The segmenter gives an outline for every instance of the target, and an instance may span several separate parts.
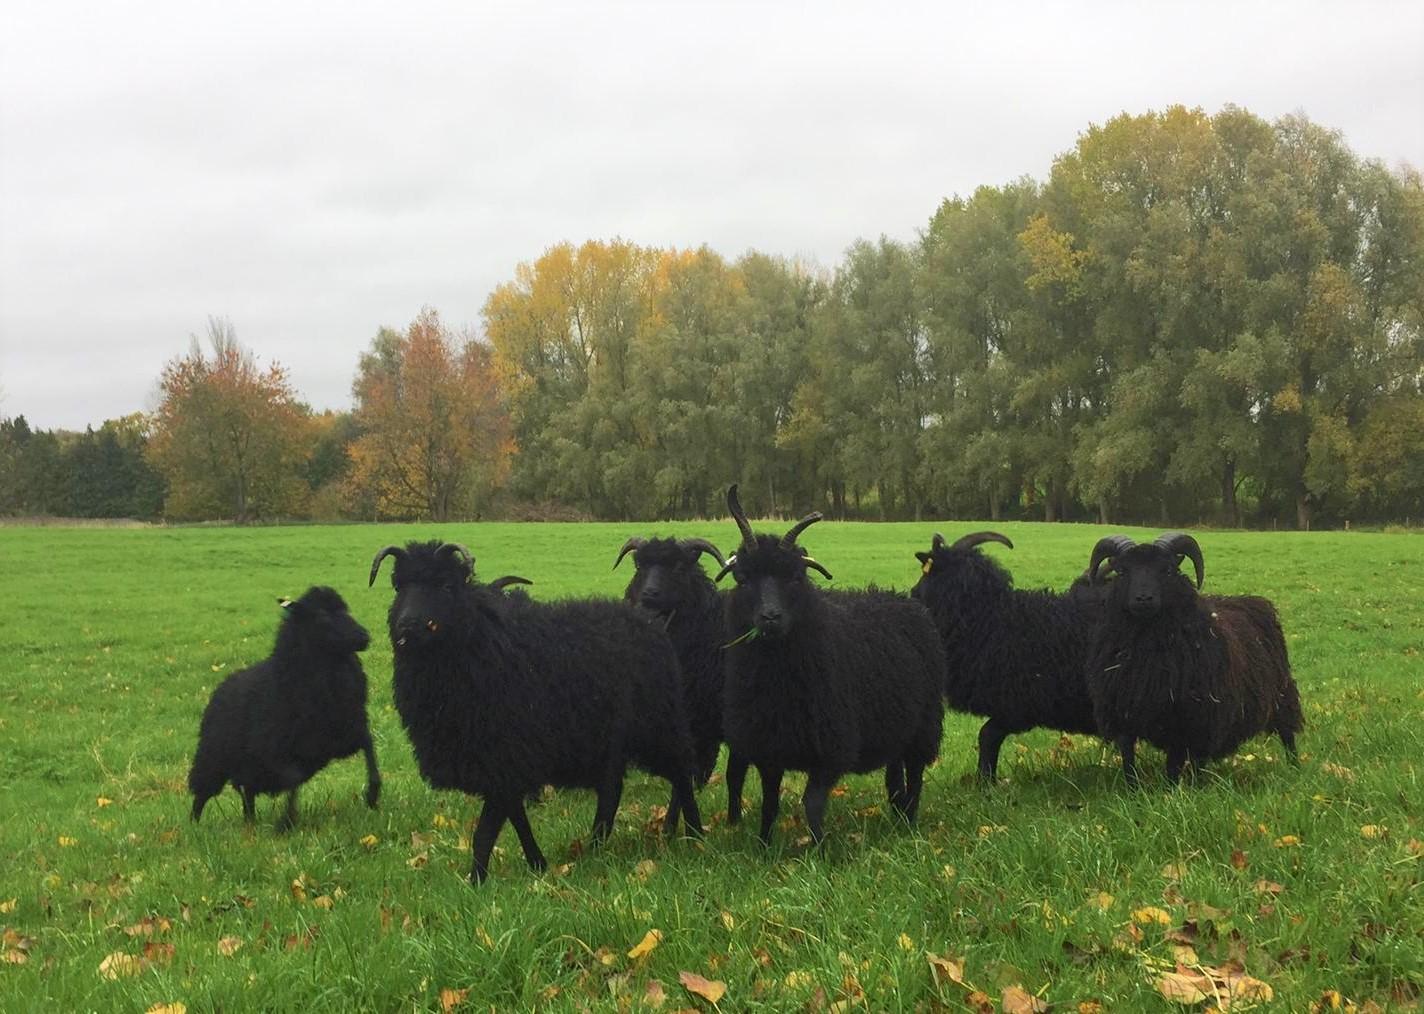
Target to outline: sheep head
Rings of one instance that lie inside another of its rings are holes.
[[[737,583],[728,600],[728,615],[732,628],[743,636],[785,637],[814,600],[816,593],[806,574],[811,568],[829,579],[833,576],[797,544],[797,539],[806,528],[823,519],[818,511],[805,516],[781,537],[754,534],[733,484],[727,492],[728,508],[742,535],[738,552],[726,561],[717,576],[718,582],[730,572]]]
[[[719,549],[709,541],[702,539],[645,539],[633,537],[624,544],[614,564],[615,570],[627,554],[633,553],[635,572],[624,594],[624,601],[660,616],[670,616],[678,610],[691,606],[715,594],[715,589],[700,565],[703,556],[708,555],[725,567],[726,561]]]
[[[346,603],[333,588],[315,585],[297,599],[280,598],[284,620],[280,637],[292,641],[299,641],[305,646],[340,655],[356,653],[365,650],[369,645],[369,633],[350,613]]]
[[[964,535],[950,545],[938,531],[933,535],[930,551],[919,551],[914,554],[921,565],[921,575],[911,592],[912,597],[925,602],[933,593],[939,596],[980,596],[999,591],[1006,591],[1012,587],[1012,578],[1002,566],[978,550],[979,545],[994,542],[1013,549],[1013,542],[1002,534],[991,531],[980,531]]]
[[[472,585],[474,557],[463,545],[431,541],[409,543],[404,547],[389,546],[381,550],[373,561],[370,578],[372,585],[385,556],[393,556],[395,560],[392,582],[396,592],[388,616],[391,640],[396,649],[423,645],[445,636],[461,616],[469,614],[464,607],[472,592],[487,587]],[[502,578],[493,589],[497,592],[507,584],[522,581],[518,578]]]
[[[1108,598],[1110,610],[1141,620],[1151,619],[1165,609],[1179,608],[1194,603],[1204,578],[1204,562],[1200,547],[1192,536],[1179,532],[1165,533],[1149,544],[1135,544],[1124,536],[1111,536],[1100,540],[1094,550],[1089,569],[1090,578],[1095,582],[1101,579],[1101,565],[1108,560],[1118,576],[1109,583]],[[1179,569],[1186,559],[1193,561],[1196,587]]]

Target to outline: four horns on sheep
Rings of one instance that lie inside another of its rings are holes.
[[[1156,538],[1152,544],[1176,556],[1178,565],[1185,559],[1192,559],[1195,571],[1196,587],[1200,590],[1204,577],[1204,563],[1201,549],[1193,537],[1183,532],[1166,532]],[[1099,568],[1105,562],[1109,562],[1110,567],[1117,556],[1136,545],[1130,537],[1119,534],[1102,537],[1094,547],[1089,566],[1090,581],[1097,583],[1099,579]]]
[[[728,508],[742,535],[741,550],[748,550],[755,546],[756,538],[748,518],[740,502],[737,484],[731,484],[727,493]],[[823,519],[823,514],[813,511],[798,521],[783,535],[778,544],[778,549],[791,551],[796,548],[796,540],[803,531],[811,525]],[[800,557],[805,566],[816,570],[828,579],[833,579],[831,573],[802,550]],[[715,579],[719,583],[735,564],[737,557],[734,553],[723,565]]]
[[[374,557],[369,575],[368,586],[373,586],[381,564],[387,556],[395,557],[398,561],[406,556],[406,549],[396,545],[388,545],[380,550]],[[437,550],[437,556],[455,555],[462,558],[464,562],[472,569],[476,558],[464,545],[453,543],[443,543]],[[533,585],[532,580],[515,575],[506,575],[488,583],[488,587],[499,590],[514,584]]]
[[[727,562],[718,548],[709,541],[699,538],[680,540],[680,545],[684,547],[694,549],[701,553],[712,555],[720,565],[725,567]],[[624,557],[630,552],[635,552],[647,544],[648,540],[640,537],[631,537],[625,542],[616,559],[613,567],[615,571]]]

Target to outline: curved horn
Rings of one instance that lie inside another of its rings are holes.
[[[1097,584],[1099,580],[1098,570],[1103,561],[1113,559],[1118,555],[1135,544],[1133,540],[1124,535],[1118,534],[1103,537],[1095,544],[1091,557],[1088,571],[1090,583]]]
[[[812,558],[808,556],[803,556],[802,561],[808,569],[814,569],[820,573],[829,580],[833,580],[832,574],[822,565]]]
[[[475,562],[475,558],[468,548],[461,544],[451,543],[446,542],[439,546],[436,551],[437,555],[446,555],[457,554],[463,557],[465,563],[472,568]]]
[[[1099,543],[1109,543],[1113,546],[1112,551],[1105,556],[1104,560],[1108,565],[1109,570],[1114,569],[1114,561],[1116,556],[1135,545],[1135,540],[1125,535],[1117,534],[1104,537]],[[1090,584],[1101,584],[1104,575],[1093,573],[1091,567],[1089,571],[1085,573],[1089,580]]]
[[[373,586],[381,564],[386,556],[394,556],[399,560],[405,558],[406,552],[402,547],[395,545],[388,545],[380,550],[375,556],[372,563],[369,576],[368,587]]]
[[[797,539],[802,532],[811,525],[823,519],[823,515],[817,511],[813,511],[797,522],[792,528],[787,531],[780,541],[779,547],[783,549],[789,549],[795,546]]]
[[[647,540],[639,537],[630,537],[622,547],[615,561],[613,569],[616,570],[621,563],[622,559],[630,552],[633,552],[641,548],[645,545]]]
[[[1000,543],[1011,549],[1015,548],[1010,539],[999,533],[991,531],[981,531],[961,536],[949,549],[954,550],[967,550],[987,542],[995,542]]]
[[[727,501],[729,512],[739,528],[744,545],[750,546],[755,544],[755,537],[750,524],[740,502],[738,494],[738,486],[734,483],[727,490]]]
[[[726,559],[718,573],[714,579],[714,583],[718,583],[732,570],[737,558],[735,553],[732,556]]]
[[[528,585],[533,585],[532,581],[526,578],[515,575],[507,575],[496,579],[489,583],[488,587],[497,590],[502,590],[508,586],[517,584]]]
[[[1153,543],[1174,554],[1191,559],[1194,565],[1196,580],[1196,587],[1200,590],[1204,577],[1204,561],[1200,547],[1193,537],[1183,532],[1170,532],[1160,535]]]
[[[696,538],[682,540],[680,544],[684,547],[697,550],[699,554],[705,553],[714,557],[720,565],[725,566],[727,562],[718,548],[708,540]]]

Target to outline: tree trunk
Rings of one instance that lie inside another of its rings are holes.
[[[1222,510],[1225,523],[1232,527],[1240,527],[1240,522],[1236,498],[1236,465],[1234,459],[1228,458],[1223,465],[1221,477],[1221,488]]]
[[[1000,520],[1000,502],[995,490],[991,485],[989,492],[989,520],[996,521]]]
[[[1304,531],[1310,531],[1312,518],[1312,507],[1307,493],[1298,494],[1296,506],[1297,514],[1297,529]]]
[[[1061,510],[1059,504],[1060,493],[1058,480],[1054,478],[1049,481],[1044,502],[1044,521],[1050,523],[1057,522],[1061,516]]]
[[[1099,501],[1098,507],[1099,509],[1098,523],[1104,525],[1110,524],[1108,502],[1104,499]]]

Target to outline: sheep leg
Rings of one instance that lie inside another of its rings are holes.
[[[522,802],[517,801],[508,808],[508,817],[518,836],[527,862],[533,871],[542,872],[547,868],[547,862],[534,837]]]
[[[733,825],[739,824],[742,814],[742,794],[749,763],[741,756],[729,750],[726,772],[726,779],[728,795],[728,824]]]
[[[813,842],[819,845],[824,840],[823,822],[830,791],[835,786],[836,776],[831,772],[820,771],[809,773],[807,785],[803,797],[803,805],[805,809],[808,824]]]
[[[1289,761],[1294,766],[1299,766],[1299,758],[1295,741],[1295,736],[1294,732],[1282,728],[1278,733],[1281,740]]]
[[[888,801],[895,809],[903,814],[905,802],[905,766],[901,761],[897,760],[887,764],[884,775]]]
[[[362,748],[365,760],[367,781],[365,800],[367,806],[372,809],[376,808],[380,793],[382,782],[379,774],[372,740],[368,734]]]
[[[670,836],[674,833],[681,810],[681,801],[680,794],[675,783],[672,789],[672,794],[667,809],[662,830],[665,835]]]
[[[595,816],[591,837],[596,844],[605,840],[611,832],[622,793],[624,776],[623,764],[621,758],[618,762],[610,766],[601,785],[597,791],[597,800]]]
[[[289,789],[287,794],[285,811],[276,824],[278,831],[286,832],[291,830],[295,827],[297,818],[297,787]]]
[[[1179,783],[1182,772],[1188,760],[1188,753],[1186,749],[1181,747],[1174,747],[1168,750],[1166,765],[1166,772],[1169,782],[1174,785]]]
[[[251,825],[255,822],[255,799],[256,793],[248,787],[244,786],[238,788],[242,796],[243,804],[243,816],[246,824]]]
[[[779,799],[783,770],[779,768],[772,768],[759,765],[757,767],[762,789],[760,839],[765,846],[770,844],[772,826],[779,812]]]
[[[497,838],[508,816],[503,805],[493,799],[487,798],[482,807],[476,826],[472,842],[472,868],[470,876],[471,882],[475,884],[481,883],[488,877],[488,861]]]
[[[924,765],[916,762],[907,761],[905,765],[906,777],[906,788],[904,796],[904,805],[898,808],[907,822],[913,824],[916,819],[922,790]]]
[[[683,816],[684,826],[689,836],[698,838],[702,836],[703,830],[700,815],[692,782],[687,773],[679,771],[672,781],[675,802]],[[664,823],[664,834],[671,835],[676,831],[676,821],[673,808],[669,807],[669,819]]]
[[[1124,777],[1129,787],[1135,788],[1139,785],[1135,759],[1135,750],[1136,736],[1125,735],[1119,738],[1118,743],[1122,758],[1122,765]]]
[[[208,800],[212,797],[213,793],[195,795],[191,811],[191,820],[195,823],[199,821],[204,808]]]
[[[996,779],[998,759],[1003,741],[1013,731],[994,718],[989,718],[981,728],[979,735],[979,751],[978,774],[983,781],[991,783]]]

